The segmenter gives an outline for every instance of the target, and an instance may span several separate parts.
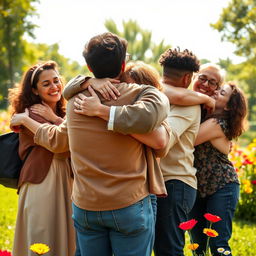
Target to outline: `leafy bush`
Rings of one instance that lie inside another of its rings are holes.
[[[233,163],[236,168],[239,178],[241,184],[240,191],[240,197],[237,209],[236,210],[235,217],[245,220],[256,221],[255,208],[256,210],[256,167],[255,169],[256,161],[256,139],[254,139],[252,143],[251,143],[245,148],[241,148],[237,145],[234,145],[232,151],[230,155],[230,159]]]

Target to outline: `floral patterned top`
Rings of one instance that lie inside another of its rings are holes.
[[[198,190],[201,197],[205,197],[214,193],[218,190],[222,188],[228,183],[234,182],[239,184],[238,176],[233,165],[229,159],[228,160],[228,155],[224,154],[216,149],[209,141],[201,144],[195,147],[194,156],[195,156],[194,167],[198,170],[196,175],[198,180]],[[220,119],[217,121],[221,127],[225,135],[227,131],[227,124],[226,120]]]

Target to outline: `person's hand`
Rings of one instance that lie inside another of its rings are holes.
[[[214,98],[210,97],[208,97],[208,101],[204,104],[204,108],[208,110],[206,111],[210,114],[213,113],[215,109],[215,105],[216,101]]]
[[[33,113],[41,116],[45,119],[50,122],[55,123],[55,122],[58,118],[58,117],[54,112],[49,105],[44,102],[41,103],[43,104],[35,104],[30,107],[32,108],[30,108]]]
[[[106,78],[99,79],[95,78],[91,78],[88,82],[92,88],[100,93],[105,99],[110,100],[111,98],[115,100],[117,99],[117,96],[120,96],[120,92],[117,89],[113,84],[114,83],[120,83],[120,81],[116,79]]]
[[[89,86],[88,89],[89,93],[90,91],[91,96],[88,97],[82,94],[77,94],[79,95],[75,98],[74,105],[75,107],[74,112],[80,114],[90,116],[97,116],[100,108],[102,104],[99,98],[91,86]]]
[[[15,132],[19,132],[21,127],[19,126],[23,125],[24,121],[28,116],[29,118],[29,113],[28,109],[25,109],[25,112],[21,113],[17,113],[13,115],[10,122],[10,126],[11,130],[13,130]]]

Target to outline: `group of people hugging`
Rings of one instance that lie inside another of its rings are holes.
[[[221,221],[214,223],[214,229],[220,234],[210,240],[210,248],[213,256],[219,256],[218,247],[232,252],[228,242],[232,233],[232,220],[239,197],[239,182],[236,171],[228,158],[232,145],[231,141],[241,135],[245,128],[247,105],[244,95],[240,88],[233,82],[225,82],[225,73],[218,65],[210,63],[200,65],[198,58],[190,51],[177,48],[166,50],[160,57],[159,62],[162,68],[162,78],[152,66],[140,61],[127,61],[127,41],[112,33],[108,32],[92,37],[85,46],[83,53],[86,63],[93,76],[78,75],[64,86],[55,61],[45,61],[32,66],[25,72],[21,83],[9,91],[9,99],[12,110],[11,128],[19,134],[19,153],[21,158],[26,160],[22,168],[18,186],[19,201],[13,249],[13,256],[32,256],[29,246],[35,243],[44,243],[50,247],[49,256],[151,256],[153,249],[155,256],[184,256],[185,235],[179,224],[195,218],[198,222],[191,232],[191,240],[199,245],[196,251],[197,255],[203,255],[206,249],[207,237],[203,232],[207,224],[203,214],[208,213],[221,217]],[[193,90],[187,89],[191,84]]]

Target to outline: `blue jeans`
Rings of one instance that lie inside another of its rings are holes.
[[[213,256],[222,256],[223,254],[218,253],[216,249],[221,248],[231,251],[230,247],[228,242],[231,237],[232,231],[232,221],[238,200],[239,194],[239,184],[235,183],[228,183],[224,187],[213,194],[204,198],[197,196],[196,202],[190,214],[190,218],[194,218],[199,221],[191,231],[193,242],[199,244],[199,248],[195,251],[198,255],[203,254],[206,248],[206,244],[207,236],[203,233],[203,229],[209,227],[209,222],[202,216],[206,213],[210,213],[219,216],[222,220],[213,224],[212,229],[216,230],[220,235],[214,238],[210,238],[210,246],[211,252]],[[232,254],[229,255],[232,256]]]
[[[195,189],[183,182],[178,180],[170,180],[165,183],[168,195],[168,197],[164,198],[157,198],[157,212],[156,229],[154,251],[156,256],[180,256],[184,255],[183,250],[185,242],[185,238],[184,231],[178,227],[180,223],[188,220],[188,214],[192,208],[194,204],[196,196],[196,189]]]
[[[76,228],[80,252],[82,256],[112,256],[113,254],[116,256],[151,256],[152,247],[152,241],[154,233],[154,218],[150,196],[148,196],[132,205],[121,209],[106,211],[90,211],[81,209],[73,204],[73,216],[75,228]]]

